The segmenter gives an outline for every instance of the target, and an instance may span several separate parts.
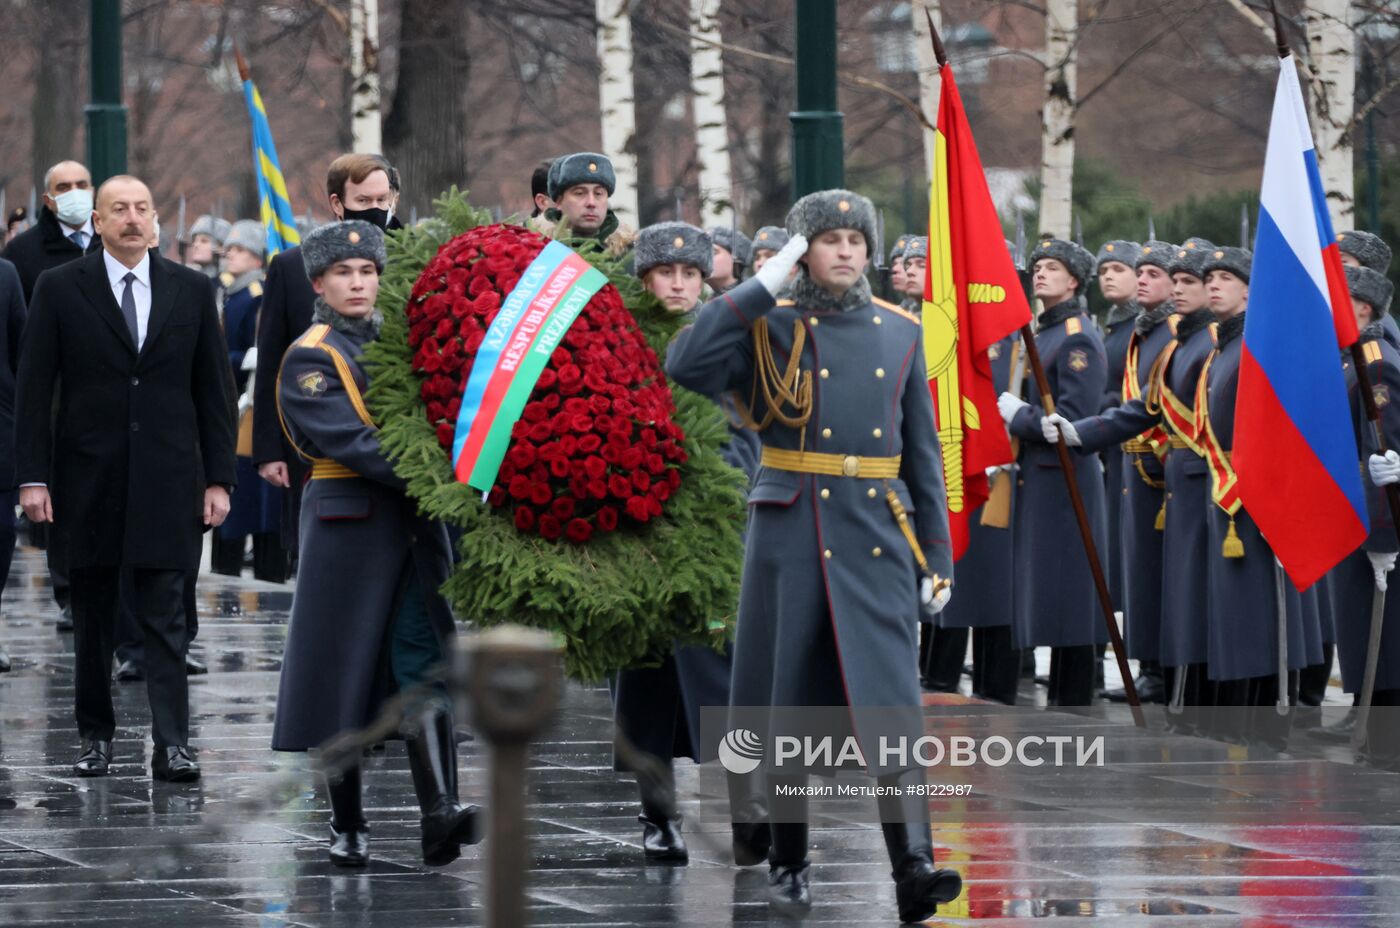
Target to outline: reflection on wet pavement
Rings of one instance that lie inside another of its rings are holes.
[[[113,777],[78,780],[68,768],[76,753],[70,636],[57,633],[42,553],[20,551],[4,600],[0,636],[15,660],[14,672],[0,677],[0,925],[141,926],[379,926],[409,928],[484,923],[484,845],[467,849],[459,862],[431,871],[419,860],[417,807],[399,742],[367,761],[366,807],[371,823],[373,863],[362,873],[339,872],[325,860],[326,805],[313,789],[304,757],[267,750],[291,588],[215,576],[201,578],[199,647],[211,673],[191,680],[194,740],[205,778],[195,785],[152,785],[143,687],[136,683],[117,686],[119,724]],[[966,890],[936,921],[1104,918],[1131,925],[1162,915],[1179,925],[1400,924],[1400,808],[1379,809],[1358,824],[1299,824],[1286,800],[1297,784],[1312,801],[1366,805],[1356,787],[1366,777],[1400,777],[1318,759],[1278,758],[1259,763],[1224,745],[1138,733],[1132,763],[1114,770],[1114,794],[1090,800],[1047,779],[1033,796],[981,796],[936,810],[938,859],[962,869]],[[769,921],[763,867],[740,871],[729,863],[728,826],[696,801],[710,781],[689,763],[677,766],[692,862],[685,868],[643,866],[633,784],[612,771],[610,710],[605,689],[570,686],[560,720],[533,754],[529,786],[532,851],[529,909],[533,924],[718,926]],[[873,825],[852,823],[813,829],[814,924],[895,924],[893,891],[881,836]],[[1271,814],[1249,825],[1212,825],[1210,815],[1164,822],[1161,808],[1242,790],[1263,800]],[[472,741],[461,745],[463,797],[482,797],[484,747]],[[1171,752],[1194,762],[1167,770],[1160,763]],[[1146,823],[1132,821],[1134,804],[1157,810]]]

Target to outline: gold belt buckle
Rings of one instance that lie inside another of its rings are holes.
[[[857,476],[860,466],[860,457],[853,455],[847,455],[843,458],[842,465],[842,472],[845,477],[853,477]]]

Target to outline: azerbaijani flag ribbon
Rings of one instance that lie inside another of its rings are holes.
[[[990,495],[986,469],[1012,462],[1010,442],[997,408],[997,396],[987,349],[1031,321],[1031,312],[1009,251],[950,66],[941,67],[941,87],[930,203],[928,264],[922,310],[925,354],[941,444],[954,558],[961,557],[968,545],[970,516]]]
[[[1339,350],[1350,347],[1359,336],[1320,177],[1316,155],[1292,56],[1282,58],[1269,133],[1239,375],[1232,460],[1241,501],[1296,586],[1305,590],[1360,544],[1368,534],[1368,519]]]
[[[490,326],[471,366],[454,432],[453,451],[454,472],[458,481],[485,492],[493,485],[510,441],[511,434],[544,367],[588,301],[607,283],[607,277],[565,245],[552,241],[525,270]]]

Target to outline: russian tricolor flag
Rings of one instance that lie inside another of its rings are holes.
[[[1242,502],[1296,586],[1305,590],[1363,542],[1368,532],[1367,513],[1339,352],[1357,340],[1354,315],[1318,169],[1318,163],[1292,56],[1282,58],[1268,141],[1239,378],[1232,461]]]

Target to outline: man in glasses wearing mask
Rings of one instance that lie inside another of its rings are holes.
[[[308,278],[300,248],[290,248],[274,257],[268,266],[257,333],[254,402],[253,458],[262,479],[289,491],[283,495],[282,540],[287,551],[296,550],[303,466],[284,442],[276,408],[277,382],[280,363],[289,345],[310,326],[315,295]],[[402,227],[394,213],[400,193],[399,173],[381,154],[351,153],[338,156],[327,169],[328,206],[337,220],[363,220],[385,231]]]

